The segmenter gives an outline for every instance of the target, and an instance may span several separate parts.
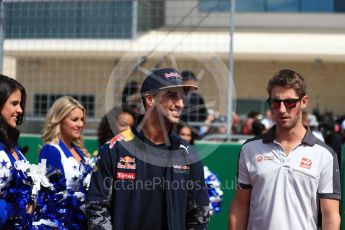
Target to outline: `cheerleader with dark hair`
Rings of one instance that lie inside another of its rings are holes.
[[[22,160],[26,161],[18,146],[18,140],[20,132],[15,128],[22,123],[25,112],[26,92],[24,87],[20,83],[13,79],[3,75],[0,75],[0,112],[1,110],[0,119],[0,191],[0,195],[4,194],[5,191],[11,178],[11,173],[10,171],[16,161]],[[1,230],[6,223],[8,218],[12,216],[12,206],[9,201],[0,196],[0,228]]]

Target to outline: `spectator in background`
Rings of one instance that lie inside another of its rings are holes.
[[[302,124],[305,126],[309,126],[308,113],[309,112],[303,111],[302,112]]]
[[[254,121],[259,119],[260,117],[258,116],[261,116],[259,112],[255,111],[250,111],[247,116],[247,117],[243,122],[241,128],[241,134],[246,135],[253,135],[252,129],[252,125]]]
[[[324,137],[322,133],[319,129],[319,122],[317,120],[316,116],[313,114],[308,114],[308,120],[309,126],[312,131],[313,135],[314,135],[319,139],[324,142],[325,142]]]
[[[338,162],[341,167],[342,151],[342,146],[345,142],[344,137],[339,131],[333,130],[334,131],[328,130],[324,138],[325,139],[325,143],[333,149],[337,154],[338,158]]]
[[[252,124],[252,131],[253,135],[258,136],[262,134],[266,131],[266,128],[264,124],[262,124],[260,120],[254,120],[254,122]]]
[[[194,139],[192,133],[192,128],[188,125],[178,125],[177,128],[177,134],[188,143],[192,145],[194,145]]]
[[[261,122],[265,127],[266,130],[270,129],[274,124],[274,122],[272,116],[272,112],[269,108],[266,112],[265,116],[261,121]]]
[[[219,118],[219,112],[215,110],[211,109],[208,110],[208,115],[202,126],[200,128],[199,133],[199,137],[202,138],[208,133],[208,131],[211,127],[211,125],[212,121]]]
[[[341,130],[344,131],[345,131],[345,119],[344,119],[341,124]]]
[[[232,125],[231,130],[232,134],[237,134],[239,133],[240,123],[241,121],[239,115],[235,112],[234,111],[232,118],[233,122],[232,120]]]
[[[214,119],[211,123],[209,128],[206,134],[206,136],[210,136],[206,139],[208,140],[217,141],[222,141],[222,142],[226,141],[227,128],[226,117],[224,116],[219,116],[219,118]]]
[[[185,101],[184,99],[185,106],[181,116],[181,120],[187,123],[196,122],[203,123],[206,119],[208,114],[204,99],[196,92],[192,92],[192,91],[187,94]],[[182,79],[185,85],[197,85],[197,79],[193,72],[189,71],[184,71],[180,74],[182,74]],[[195,139],[199,139],[199,135],[194,132],[193,133]],[[198,131],[201,127],[199,126],[197,127]]]
[[[319,129],[321,132],[323,136],[325,141],[324,142],[329,146],[337,153],[339,164],[339,166],[341,166],[340,161],[341,163],[341,154],[342,144],[344,144],[344,138],[341,132],[340,127],[341,122],[344,118],[345,116],[341,116],[337,119],[335,119],[332,112],[328,111],[324,114],[320,113],[319,109],[314,109],[313,112],[319,122]]]
[[[115,135],[133,126],[134,122],[134,116],[129,111],[125,110],[123,111],[119,108],[114,107],[102,117],[102,118],[97,131],[98,138],[98,142],[100,146],[102,145],[112,138]]]
[[[207,135],[216,134],[220,134],[225,136],[227,133],[227,122],[226,124],[227,118],[228,117],[219,115],[219,112],[209,108],[208,113],[209,111],[208,117],[204,123],[204,124],[200,129],[200,137],[203,138]],[[231,134],[238,134],[238,130],[240,125],[240,118],[237,113],[234,112],[232,117],[232,121]],[[217,138],[215,139],[207,139],[210,140],[220,140],[224,142],[225,138]]]
[[[340,124],[335,122],[333,118],[328,117],[333,113],[327,112],[324,116],[324,121],[322,125],[324,138],[325,139],[325,143],[329,146],[337,153],[338,157],[339,164],[341,167],[342,151],[342,146],[345,142],[344,134],[344,130],[341,129]]]
[[[302,113],[302,122],[304,126],[309,126],[310,129],[315,137],[316,137],[320,140],[324,142],[324,138],[322,133],[319,129],[319,122],[317,121],[317,117],[313,114],[309,114],[308,112],[304,111]]]

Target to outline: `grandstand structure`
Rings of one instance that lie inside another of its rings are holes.
[[[2,0],[1,5],[2,49],[2,73],[18,79],[26,88],[28,93],[27,108],[27,121],[23,131],[29,133],[39,133],[47,110],[55,99],[65,94],[74,96],[84,104],[88,112],[89,134],[93,134],[101,116],[113,106],[120,106],[123,88],[130,81],[142,82],[144,74],[150,69],[173,65],[180,70],[192,70],[199,79],[199,91],[204,98],[208,108],[226,115],[228,106],[227,93],[232,92],[234,103],[234,110],[244,115],[251,110],[256,110],[264,114],[267,94],[265,89],[267,81],[277,70],[284,68],[291,68],[301,73],[307,79],[310,101],[309,110],[318,109],[322,112],[331,110],[336,114],[345,114],[344,102],[345,68],[345,0],[317,0],[313,1],[301,0],[235,0],[236,14],[230,17],[231,0]],[[230,54],[230,42],[232,42],[234,53],[233,89],[228,89]],[[232,41],[229,28],[232,22],[235,28]]]

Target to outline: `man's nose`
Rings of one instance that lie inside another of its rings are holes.
[[[285,104],[281,101],[278,109],[279,109],[279,112],[286,112],[286,108]]]
[[[182,108],[184,107],[184,103],[183,98],[182,96],[178,98],[176,104],[178,106]]]

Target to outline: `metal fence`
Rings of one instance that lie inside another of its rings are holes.
[[[26,122],[22,127],[24,133],[39,133],[47,111],[55,99],[63,95],[70,95],[81,101],[87,109],[88,127],[85,134],[94,135],[101,117],[114,106],[120,107],[124,104],[137,103],[142,113],[141,103],[136,101],[129,102],[129,94],[125,89],[135,88],[131,82],[141,83],[145,74],[150,70],[161,67],[175,67],[181,71],[188,70],[192,71],[198,79],[199,93],[203,98],[209,114],[219,114],[218,121],[228,122],[231,111],[236,111],[243,120],[250,111],[257,111],[264,116],[267,108],[265,87],[268,80],[278,69],[291,68],[301,73],[308,81],[309,111],[332,112],[337,115],[345,115],[345,110],[341,103],[345,100],[344,85],[345,57],[344,36],[345,5],[333,0],[311,2],[306,0],[287,1],[213,0],[3,0],[1,4],[0,52],[3,73],[17,79],[26,87],[28,93]],[[231,7],[235,8],[231,2],[236,2],[236,20],[232,20]],[[231,39],[232,24],[236,25],[235,42]],[[235,58],[230,57],[233,44]],[[196,126],[203,122],[190,121]],[[189,108],[193,113],[199,109]],[[235,60],[235,68],[230,64]],[[231,76],[229,70],[235,70]],[[229,80],[232,75],[235,82]]]
[[[87,110],[88,128],[86,133],[93,135],[102,116],[114,106],[122,106],[124,89],[131,82],[141,83],[146,72],[156,68],[171,66],[183,71],[188,70],[193,72],[198,79],[201,94],[209,110],[216,110],[223,114],[227,112],[228,70],[229,32],[228,28],[229,12],[213,15],[213,11],[218,8],[222,0],[214,1],[218,4],[204,5],[203,1],[167,0],[93,0],[8,0],[3,2],[5,44],[3,60],[3,73],[15,78],[25,86],[28,92],[26,122],[22,128],[25,133],[39,133],[47,111],[55,99],[63,95],[71,95],[83,103]],[[226,26],[217,27],[219,23]]]

